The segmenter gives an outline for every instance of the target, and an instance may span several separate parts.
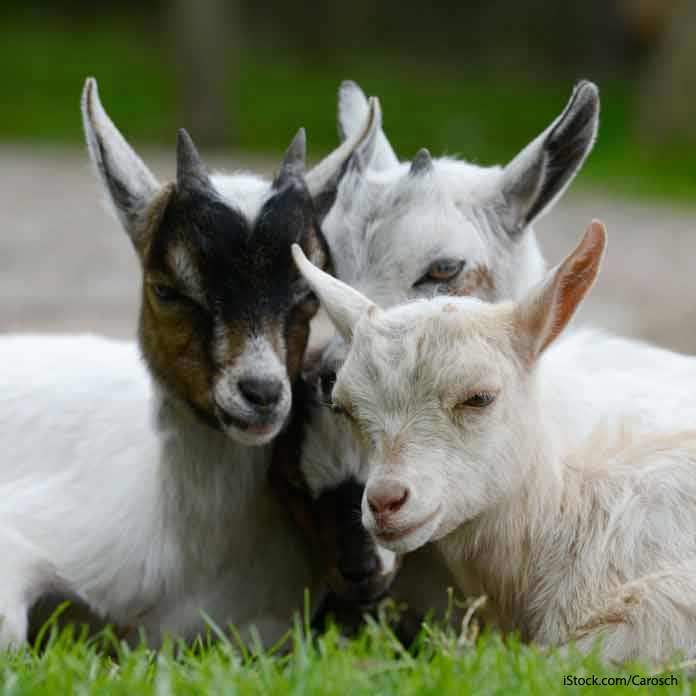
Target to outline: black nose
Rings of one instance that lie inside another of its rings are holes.
[[[274,407],[280,399],[283,389],[283,384],[281,380],[277,379],[247,378],[239,381],[238,385],[241,392],[245,399],[256,408],[265,409],[270,409]]]
[[[338,566],[339,571],[344,578],[349,581],[355,583],[359,583],[367,580],[377,573],[379,569],[379,562],[377,558],[374,554],[368,554],[358,557],[343,556],[339,561]]]

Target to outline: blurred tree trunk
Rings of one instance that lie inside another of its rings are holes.
[[[688,142],[696,143],[696,3],[692,0],[680,0],[674,9],[651,62],[647,68],[641,88],[638,113],[638,131],[641,139],[654,145],[675,146]]]
[[[234,22],[239,15],[237,0],[172,0],[171,4],[173,27],[173,48],[175,61],[178,69],[178,83],[181,125],[189,130],[195,142],[208,145],[221,145],[233,134],[226,107],[226,92],[231,81],[229,62],[231,47],[235,45]]]

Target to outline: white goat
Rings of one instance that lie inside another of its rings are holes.
[[[422,149],[412,163],[400,164],[383,132],[379,130],[369,168],[355,168],[341,180],[335,204],[323,222],[337,277],[379,301],[380,306],[391,306],[404,300],[441,294],[471,295],[490,302],[517,297],[542,276],[544,265],[531,223],[551,207],[580,169],[597,136],[599,105],[597,88],[587,81],[578,84],[562,114],[505,167],[483,167],[447,158],[433,159]],[[322,380],[314,384],[316,397],[309,409],[300,466],[305,485],[315,502],[322,530],[334,526],[337,492],[364,485],[368,471],[365,459],[346,422],[325,407],[335,375],[347,351],[340,341],[333,340],[324,350],[318,372]],[[327,558],[333,558],[332,587],[342,597],[379,596],[393,576],[394,560],[382,550],[362,545],[362,573],[341,574],[342,559],[356,555],[347,553],[346,544],[326,538]],[[418,611],[447,608],[446,587],[452,582],[426,549],[404,560],[393,593]],[[339,131],[352,137],[359,134],[369,113],[369,102],[355,82],[344,82],[339,93]],[[339,514],[354,519],[352,497],[342,495],[345,507]],[[467,591],[476,592],[480,589],[473,580]]]
[[[678,651],[693,655],[696,643],[696,430],[684,430],[696,424],[696,359],[638,343],[584,331],[555,342],[595,280],[605,245],[604,227],[594,222],[575,251],[520,301],[492,305],[470,298],[435,298],[381,311],[361,294],[312,266],[295,246],[295,258],[340,332],[353,344],[333,390],[334,406],[343,411],[370,454],[370,472],[363,503],[363,522],[381,545],[403,554],[435,539],[454,574],[475,572],[499,613],[500,624],[542,644],[561,644],[574,639],[585,650],[601,637],[604,658],[620,661],[636,658],[662,660]]]
[[[304,178],[304,132],[295,138],[273,183],[249,174],[210,178],[187,133],[179,132],[177,182],[161,187],[106,114],[98,98],[96,81],[89,79],[83,92],[82,110],[89,152],[110,200],[144,267],[139,346],[87,336],[9,336],[0,338],[0,359],[6,367],[0,380],[0,555],[3,559],[0,589],[0,650],[26,638],[28,608],[44,593],[74,592],[94,610],[122,626],[143,627],[155,645],[165,632],[189,638],[203,629],[202,611],[223,627],[232,622],[245,633],[254,624],[265,641],[275,641],[289,625],[294,611],[302,607],[304,587],[320,594],[308,549],[267,485],[271,441],[287,420],[291,399],[290,384],[298,374],[316,301],[290,259],[290,244],[297,241],[318,264],[327,265],[328,256],[319,225],[323,208],[331,203],[339,178],[354,158],[368,157],[380,117],[375,101],[366,130],[332,154]]]
[[[578,172],[595,143],[600,105],[596,86],[586,80],[577,84],[569,101],[560,115],[504,167],[484,167],[448,157],[431,158],[427,150],[420,150],[412,162],[399,163],[382,131],[378,135],[371,167],[353,170],[341,180],[334,205],[322,226],[334,259],[335,276],[387,307],[408,299],[448,293],[470,294],[489,300],[518,297],[540,278],[545,267],[531,224],[551,209]],[[363,129],[369,103],[356,83],[345,82],[339,92],[339,130],[354,137]]]

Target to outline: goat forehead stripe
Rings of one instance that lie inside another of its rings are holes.
[[[171,247],[167,253],[167,260],[173,274],[195,299],[204,303],[204,295],[199,271],[194,257],[191,250],[182,242]]]
[[[305,238],[313,229],[305,211],[288,208],[286,195],[276,207],[273,196],[254,227],[240,213],[218,198],[195,193],[179,197],[175,205],[169,207],[153,241],[148,261],[150,268],[172,272],[188,288],[196,299],[205,299],[212,309],[217,305],[230,310],[231,314],[243,314],[246,309],[257,316],[267,304],[275,307],[275,311],[288,302],[292,293],[290,286],[299,275],[291,259],[290,248],[292,242]]]
[[[241,320],[229,323],[219,319],[214,323],[213,336],[213,356],[216,363],[222,365],[234,360],[246,351],[259,355],[270,349],[282,362],[285,358],[284,322],[263,321],[258,325]]]

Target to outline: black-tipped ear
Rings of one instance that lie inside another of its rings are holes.
[[[416,155],[411,164],[409,175],[414,176],[423,176],[430,173],[434,170],[433,162],[430,153],[426,148],[422,148]]]
[[[178,131],[177,138],[177,170],[176,175],[177,189],[180,193],[191,192],[209,192],[212,188],[208,170],[192,140],[187,131],[183,128]]]
[[[341,141],[349,138],[359,131],[365,121],[369,109],[368,100],[363,91],[358,84],[350,80],[346,80],[340,84],[338,96],[338,130]],[[369,164],[372,169],[383,170],[397,166],[399,161],[382,128],[377,133],[373,155]]]
[[[115,212],[122,225],[137,246],[143,218],[150,202],[160,187],[155,177],[123,137],[104,110],[99,98],[97,83],[94,78],[88,78],[85,83],[82,95],[81,104],[82,117],[89,155],[103,184]]]
[[[300,128],[292,141],[285,154],[282,161],[278,172],[274,180],[273,186],[277,189],[281,188],[294,179],[302,179],[304,175],[306,154],[306,134],[304,128]]]
[[[592,148],[596,139],[599,117],[599,95],[597,87],[589,81],[583,81],[577,84],[565,109],[549,128],[525,148],[506,166],[503,177],[502,192],[507,205],[506,224],[511,235],[519,234],[537,218],[549,209],[565,190],[578,172]]]

